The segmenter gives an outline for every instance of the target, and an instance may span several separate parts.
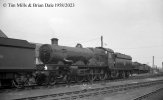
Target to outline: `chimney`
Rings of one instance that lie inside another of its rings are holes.
[[[76,46],[76,47],[81,48],[83,48],[82,44],[78,43]]]
[[[52,38],[51,40],[51,44],[54,45],[58,45],[58,38]]]

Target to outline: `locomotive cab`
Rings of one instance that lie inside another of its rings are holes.
[[[105,51],[105,54],[107,57],[106,56],[107,60],[107,66],[109,66],[109,68],[113,68],[114,66],[114,57],[115,59],[114,55],[115,57],[114,52],[112,49],[100,47],[96,47]]]

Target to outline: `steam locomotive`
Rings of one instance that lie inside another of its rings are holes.
[[[54,38],[52,40],[52,44],[44,44],[42,45],[32,44],[24,40],[13,39],[9,38],[0,38],[0,86],[14,86],[18,88],[25,86],[34,85],[54,85],[61,82],[68,84],[72,82],[80,82],[80,83],[85,81],[92,82],[96,80],[101,81],[109,79],[120,78],[127,78],[134,73],[134,71],[139,70],[138,66],[133,66],[132,57],[128,55],[123,54],[114,52],[112,49],[100,47],[92,48],[84,48],[80,43],[75,47],[62,46],[58,45],[58,39]],[[36,58],[41,63],[36,63]]]

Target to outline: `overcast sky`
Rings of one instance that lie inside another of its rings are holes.
[[[82,43],[84,47],[93,47],[100,46],[100,36],[103,35],[105,47],[113,49],[116,52],[120,52],[132,56],[134,62],[135,61],[152,65],[152,56],[155,56],[155,65],[162,67],[161,63],[163,60],[163,0],[1,0],[0,2],[1,6],[0,11],[0,28],[8,37],[12,38],[23,39],[27,40],[31,42],[40,43],[50,43],[50,39],[54,37],[59,38],[59,45],[74,46],[78,43]],[[74,3],[75,7],[68,8],[62,7],[54,7],[50,8],[40,7],[30,8],[24,7],[20,8],[16,7],[3,7],[2,5],[5,3],[21,3],[54,3]]]

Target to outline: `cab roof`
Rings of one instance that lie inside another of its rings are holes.
[[[8,38],[0,37],[0,46],[9,46],[23,48],[28,48],[35,49],[35,45],[28,42],[29,41],[17,39]]]
[[[114,53],[114,51],[113,50],[109,48],[97,47],[96,48],[102,49],[109,52]]]
[[[116,57],[119,58],[125,59],[132,60],[132,57],[128,55],[123,54],[121,53],[115,52]]]

